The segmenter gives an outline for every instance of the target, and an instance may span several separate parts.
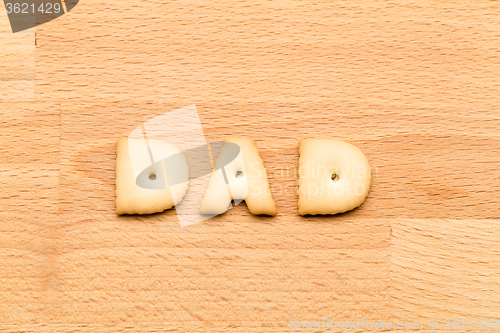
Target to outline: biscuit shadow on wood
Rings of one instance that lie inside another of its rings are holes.
[[[209,215],[207,214],[203,215],[210,218],[202,222],[200,222],[209,225],[210,222],[218,222],[225,223],[223,222],[231,223],[233,219],[245,218],[245,219],[249,216],[253,217],[251,223],[257,223],[262,222],[267,223],[271,223],[275,220],[276,216],[262,215],[253,215],[249,210],[247,205],[245,201],[242,201],[234,207],[234,200],[232,200],[230,205],[233,205],[233,208],[221,214],[217,215]],[[279,210],[278,213],[279,216]]]
[[[347,219],[351,219],[361,214],[363,214],[362,210],[363,204],[361,206],[352,210],[346,212],[340,213],[333,215],[306,215],[298,216],[302,219],[308,222],[341,222],[346,220]]]

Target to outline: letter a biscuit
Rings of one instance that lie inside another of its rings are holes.
[[[200,214],[222,214],[227,210],[232,200],[245,200],[249,210],[253,214],[260,215],[260,214],[273,216],[277,214],[276,206],[271,194],[266,171],[263,162],[253,139],[242,137],[231,137],[226,140],[218,157],[206,191],[200,207]],[[235,159],[233,155],[235,145],[240,148]]]

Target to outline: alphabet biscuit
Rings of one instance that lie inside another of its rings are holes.
[[[177,165],[187,173],[187,164],[177,148],[167,143],[157,140],[133,139],[117,139],[117,145],[116,172],[116,213],[120,215],[123,214],[148,214],[161,212],[172,207],[176,204],[180,202],[186,193],[188,186],[188,181],[183,182],[179,181],[173,186],[169,188],[168,183],[167,174],[164,169],[169,167],[161,160],[170,156],[174,156]],[[142,180],[138,176],[141,171],[147,171],[146,178]],[[152,159],[158,162],[153,164]],[[144,184],[140,184],[141,180]]]
[[[371,172],[367,158],[360,149],[344,141],[332,139],[301,139],[299,146],[299,191],[298,210],[300,215],[333,214],[345,212],[360,206],[368,195],[371,181]]]
[[[232,200],[245,200],[249,210],[253,214],[260,215],[260,214],[273,216],[277,214],[276,206],[270,190],[266,171],[263,162],[253,139],[242,137],[231,137],[226,140],[217,159],[204,197],[201,203],[200,210],[200,214],[222,214],[227,210]],[[234,147],[239,147],[236,158],[232,158],[234,154]]]

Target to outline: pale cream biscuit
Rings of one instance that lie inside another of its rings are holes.
[[[214,167],[214,171],[211,176],[205,195],[201,203],[200,210],[200,214],[222,214],[227,210],[232,200],[245,200],[249,210],[252,214],[261,215],[269,215],[273,216],[277,214],[276,206],[271,193],[267,176],[267,173],[254,141],[252,138],[239,137],[232,137],[227,139],[221,150]],[[239,147],[239,153],[237,157],[233,159],[234,143]]]
[[[181,182],[169,188],[165,170],[165,166],[162,159],[172,156],[176,156],[176,163],[181,165],[181,167],[187,174],[187,164],[177,148],[167,143],[157,140],[133,139],[117,139],[117,146],[116,171],[116,214],[148,214],[161,212],[172,207],[181,201],[187,190],[188,186],[188,182]],[[138,184],[138,176],[140,172],[149,168],[149,179],[141,180],[147,184],[140,186]],[[157,163],[152,165],[152,156]]]
[[[299,146],[299,191],[298,210],[300,215],[333,214],[342,213],[354,209],[363,203],[368,194],[371,181],[371,172],[367,158],[359,148],[344,141],[332,139],[301,139]]]

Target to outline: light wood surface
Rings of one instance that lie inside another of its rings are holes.
[[[87,0],[59,19],[22,33],[11,34],[3,7],[0,16],[0,123],[0,328],[7,332],[148,332],[290,332],[290,320],[349,320],[420,321],[454,319],[500,319],[500,111],[500,5],[489,1],[394,1],[185,1],[181,2],[131,1],[108,2]],[[115,142],[140,124],[167,111],[196,103],[207,140],[217,141],[236,134],[254,137],[265,164],[279,212],[274,218],[252,216],[243,204],[223,215],[190,227],[180,228],[174,209],[150,216],[117,216],[114,211]],[[298,165],[298,139],[309,137],[337,137],[355,144],[364,151],[374,171],[370,195],[359,209],[334,217],[301,217],[297,215],[296,178],[291,170]]]

